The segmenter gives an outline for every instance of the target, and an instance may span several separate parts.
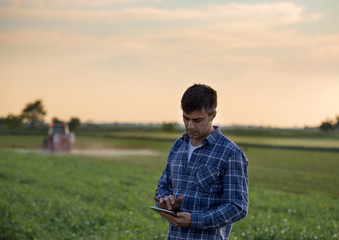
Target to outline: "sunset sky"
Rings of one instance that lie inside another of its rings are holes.
[[[77,116],[81,121],[103,122],[157,123],[173,121],[181,122],[180,98],[187,87],[195,83],[205,83],[216,89],[218,93],[218,113],[215,123],[219,125],[259,125],[275,127],[298,127],[319,125],[323,120],[339,115],[339,0],[235,1],[205,0],[58,0],[0,0],[0,117],[20,113],[27,103],[41,99],[47,111],[45,120],[50,121],[54,116],[64,121]]]

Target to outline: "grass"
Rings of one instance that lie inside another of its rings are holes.
[[[26,154],[10,151],[1,150],[0,155],[1,171],[0,169],[1,189],[0,206],[2,214],[0,222],[0,239],[164,239],[167,231],[167,223],[152,211],[147,208],[154,204],[152,199],[157,181],[161,173],[163,165],[156,157],[141,158],[137,161],[128,157],[120,158],[112,158],[111,161],[89,157]],[[336,232],[339,213],[338,208],[338,200],[322,194],[312,194],[301,195],[266,189],[262,187],[254,186],[250,188],[250,212],[246,219],[234,225],[231,239],[316,239],[338,239]]]
[[[335,239],[339,239],[338,230],[339,211],[338,206],[339,201],[323,195],[314,194],[300,195],[302,194],[285,193],[280,191],[268,190],[264,188],[254,187],[250,189],[250,208],[248,216],[243,220],[233,225],[233,229],[231,235],[231,239],[244,239],[257,240],[280,239]]]
[[[321,148],[338,148],[339,150],[339,138],[337,139],[312,138],[306,139],[301,138],[281,137],[263,137],[253,136],[255,137],[247,136],[232,136],[233,141],[238,143],[245,144],[270,145],[268,146],[296,146],[300,147]]]
[[[79,128],[76,134],[76,147],[80,148],[89,147],[98,148],[109,148],[113,146],[122,147],[148,147],[157,148],[162,145],[162,150],[166,151],[173,141],[180,137],[184,131],[182,128],[180,132],[169,133],[167,132],[162,132],[158,129],[154,127],[134,128],[105,127],[87,128]],[[338,132],[325,133],[313,130],[284,130],[264,129],[260,130],[254,129],[227,129],[222,129],[223,133],[235,142],[241,145],[257,145],[291,147],[322,148],[331,148],[339,150],[339,136]],[[0,148],[40,148],[45,135],[41,133],[43,129],[31,130],[32,134],[28,134],[30,129],[24,129],[14,135],[10,134],[3,131],[0,135]],[[164,146],[164,142],[168,142]],[[47,129],[44,131],[47,133]]]
[[[253,185],[271,189],[297,193],[310,194],[318,193],[327,195],[335,198],[339,198],[339,153],[327,152],[284,150],[263,149],[253,148],[244,148],[249,160],[249,171],[250,181]]]
[[[158,233],[160,237],[162,232],[156,230],[159,217],[149,210],[148,206],[153,204],[152,197],[159,173],[155,168],[150,168],[146,165],[111,161],[83,157],[24,154],[6,151],[1,151],[1,200],[0,205],[2,214],[0,228],[0,239],[132,239],[155,239]]]
[[[86,149],[115,148],[122,149],[126,148],[133,149],[149,149],[164,152],[168,151],[174,141],[162,141],[158,139],[154,139],[142,138],[138,139],[134,138],[122,138],[107,136],[99,136],[95,137],[91,136],[80,136],[76,138],[75,148]]]
[[[155,138],[166,139],[168,135],[153,135],[149,137],[143,134],[131,139],[130,133],[120,133],[123,138],[118,138],[111,133],[106,133],[106,136],[80,136],[76,139],[86,147],[145,148],[158,151],[161,155],[151,156],[122,156],[100,157],[22,153],[14,150],[0,149],[0,239],[161,239],[165,240],[168,224],[148,207],[153,204],[152,198],[165,163],[168,150],[173,142],[158,140]],[[248,239],[258,240],[273,239],[339,239],[338,231],[339,209],[339,153],[335,152],[302,151],[255,148],[243,148],[249,160],[250,196],[250,207],[248,217],[232,226],[231,240]],[[9,146],[15,141],[28,147],[40,144],[39,136],[18,136],[12,137],[0,136],[0,147]]]
[[[0,148],[40,148],[44,137],[40,136],[18,135],[1,135],[0,138]]]

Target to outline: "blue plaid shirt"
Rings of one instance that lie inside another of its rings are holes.
[[[215,131],[202,141],[202,146],[194,150],[189,162],[187,153],[189,138],[188,134],[186,133],[174,143],[169,154],[166,167],[158,183],[158,188],[156,192],[157,197],[162,198],[172,194],[177,198],[185,194],[185,198],[176,211],[191,213],[191,223],[190,227],[178,228],[170,223],[168,234],[168,239],[228,239],[231,231],[231,224],[245,217],[248,209],[248,179],[247,168],[248,162],[246,157],[242,150],[235,144],[223,135],[218,127],[214,127]]]

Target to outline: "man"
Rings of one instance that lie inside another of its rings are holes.
[[[154,199],[159,207],[177,212],[175,217],[163,212],[159,214],[169,222],[168,239],[228,239],[231,231],[231,224],[245,217],[248,209],[248,180],[247,169],[248,161],[242,150],[223,135],[218,127],[211,125],[216,115],[217,93],[210,86],[195,84],[186,90],[181,100],[181,105],[183,112],[183,120],[187,132],[175,142],[170,151],[165,169],[158,183],[158,187]]]

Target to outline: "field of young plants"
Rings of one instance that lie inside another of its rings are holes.
[[[75,154],[52,154],[44,153],[39,150],[42,138],[38,136],[2,135],[0,141],[0,239],[128,239],[166,239],[168,224],[148,207],[153,204],[153,197],[157,183],[166,162],[167,153],[174,139],[181,134],[114,132],[103,134],[78,136]],[[238,136],[232,133],[231,137],[241,144],[241,138],[247,141],[243,148],[249,160],[250,196],[250,209],[247,217],[234,225],[230,239],[262,240],[271,239],[339,239],[339,151],[324,151],[312,149],[313,146],[330,147],[335,149],[339,141],[339,137],[285,137],[271,136]],[[278,144],[280,140],[285,142],[284,146],[307,146],[305,150],[253,147],[249,144]],[[90,154],[76,154],[90,150]],[[105,154],[94,154],[94,150]],[[272,143],[268,138],[274,138]],[[331,142],[326,146],[325,141]]]

